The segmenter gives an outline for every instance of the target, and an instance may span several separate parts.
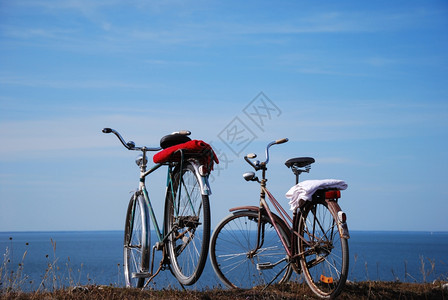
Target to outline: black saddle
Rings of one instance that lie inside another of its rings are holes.
[[[165,135],[167,136],[162,137],[161,141],[160,142],[160,146],[164,149],[168,148],[169,147],[187,142],[191,140],[187,135],[175,133],[176,134]]]
[[[315,159],[310,157],[299,157],[295,158],[292,158],[286,161],[285,164],[288,168],[294,167],[299,168],[301,168],[310,165],[315,162]]]

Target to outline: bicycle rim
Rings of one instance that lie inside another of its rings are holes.
[[[230,288],[242,288],[246,289],[261,285],[265,285],[271,283],[281,283],[287,281],[291,275],[291,267],[286,260],[287,256],[286,250],[281,242],[275,229],[270,220],[267,216],[263,216],[261,224],[261,245],[257,250],[258,230],[258,212],[252,211],[238,211],[227,217],[218,225],[213,234],[210,247],[211,263],[217,275],[224,284]],[[279,230],[289,246],[289,239],[286,227],[280,220],[277,223]]]
[[[347,239],[340,237],[337,225],[337,221],[329,210],[327,202],[316,202],[306,204],[302,212],[299,223],[299,233],[303,239],[298,239],[299,251],[301,255],[301,265],[306,281],[315,294],[323,298],[330,298],[335,297],[340,293],[346,282],[348,269],[348,244]]]
[[[130,201],[128,208],[126,217],[124,243],[124,271],[126,286],[139,288],[143,287],[145,278],[141,274],[148,271],[149,267],[150,254],[149,247],[150,234],[149,231],[149,220],[148,209],[142,196],[133,196]]]
[[[166,232],[170,234],[167,243],[172,271],[180,283],[184,285],[190,285],[195,283],[199,279],[205,265],[208,253],[208,247],[210,236],[210,218],[209,199],[207,195],[202,195],[199,183],[198,178],[192,165],[188,164],[183,168],[181,180],[179,171],[174,173],[173,190],[167,193],[166,212]]]

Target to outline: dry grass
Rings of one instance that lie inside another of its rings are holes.
[[[286,284],[284,285],[271,287],[265,291],[257,288],[249,290],[232,290],[214,289],[202,291],[162,290],[143,290],[110,287],[106,286],[85,286],[58,290],[51,292],[12,292],[0,291],[0,299],[62,299],[129,299],[180,299],[184,300],[233,299],[249,300],[268,299],[317,299],[305,284]],[[421,284],[413,283],[385,282],[370,282],[348,283],[339,299],[448,299],[448,289],[442,287],[445,283],[441,282]]]
[[[186,291],[169,288],[161,290],[145,290],[93,285],[83,286],[78,286],[79,282],[73,278],[73,274],[69,273],[69,288],[63,285],[58,274],[59,269],[57,265],[58,259],[56,255],[56,243],[51,239],[54,254],[53,258],[47,255],[47,268],[38,288],[34,291],[26,292],[24,288],[28,282],[28,276],[22,273],[27,250],[23,255],[21,260],[15,270],[11,269],[12,262],[10,261],[12,246],[7,248],[0,263],[0,300],[7,299],[43,299],[47,300],[54,299],[91,299],[95,300],[104,299],[180,299],[184,300],[201,299],[236,299],[247,300],[270,299],[317,299],[313,293],[306,284],[291,283],[271,286],[263,292],[261,287],[248,290],[230,290],[218,288],[212,288],[201,291]],[[444,280],[431,283],[412,283],[375,281],[353,282],[348,282],[339,299],[442,299],[448,299],[448,289],[447,276],[443,276]],[[421,256],[421,272],[424,280],[434,271],[435,265],[434,261],[428,259],[429,269],[425,264],[425,260]]]

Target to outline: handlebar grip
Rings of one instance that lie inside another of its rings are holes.
[[[179,131],[179,134],[188,136],[189,134],[190,136],[191,132],[187,130],[183,130]]]
[[[102,129],[102,132],[105,133],[111,133],[112,131],[112,129],[110,128],[106,128]]]
[[[171,133],[173,135],[178,134],[182,135],[186,135],[187,136],[191,134],[192,133],[188,130],[181,130],[179,131],[178,131]]]
[[[249,153],[251,154],[247,154],[246,157],[250,159],[253,159],[257,157],[258,156],[254,153]]]
[[[285,138],[277,140],[276,139],[275,144],[281,144],[287,142],[288,142],[288,138]]]

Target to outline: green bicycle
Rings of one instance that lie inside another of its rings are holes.
[[[208,178],[214,162],[219,163],[211,147],[202,141],[192,140],[188,137],[190,131],[180,131],[163,137],[160,142],[160,147],[137,147],[133,141],[126,142],[116,130],[109,128],[103,128],[102,133],[113,133],[126,149],[141,152],[135,161],[140,168],[139,189],[132,195],[127,209],[124,236],[124,271],[126,286],[131,287],[144,288],[162,270],[169,268],[181,285],[192,285],[198,280],[202,273],[207,259],[210,234],[210,216],[209,197],[211,193]],[[159,226],[145,184],[146,177],[163,166],[167,166],[167,178],[163,224],[163,229]],[[147,152],[161,150],[153,158],[155,165],[147,171]],[[152,260],[150,245],[150,218],[158,241],[152,246]],[[163,253],[158,269],[154,271],[154,255],[156,250]]]

